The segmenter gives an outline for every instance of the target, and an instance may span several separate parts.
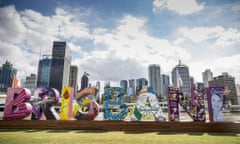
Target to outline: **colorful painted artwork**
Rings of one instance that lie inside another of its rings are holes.
[[[205,112],[204,97],[206,93],[205,94],[205,89],[201,88],[197,88],[193,87],[192,90],[191,94],[192,100],[192,108],[190,109],[193,109],[192,113],[192,117],[194,121],[206,122],[205,121],[206,119]]]
[[[122,89],[118,87],[112,87],[107,89],[105,97],[106,97],[106,99],[104,109],[104,119],[111,120],[121,120],[125,118],[127,114],[127,107],[126,105],[122,103],[124,93]]]
[[[208,106],[209,114],[209,120],[212,121],[223,121],[225,120],[224,116],[222,112],[223,104],[224,100],[223,102],[224,87],[209,87],[207,91]]]
[[[48,88],[45,87],[41,88],[37,88],[34,93],[34,97],[32,103],[33,107],[32,112],[32,119],[35,120],[46,120],[44,119],[51,120],[58,120],[60,119],[58,114],[54,106],[58,103],[60,96],[59,92],[56,89],[52,88]]]
[[[158,102],[156,95],[154,93],[150,91],[151,92],[145,91],[147,92],[142,92],[139,96],[135,107],[134,110],[134,114],[131,120],[148,120],[161,121],[165,121],[166,119],[163,114],[162,110]]]
[[[98,115],[99,111],[99,106],[97,102],[96,103],[96,98],[95,98],[97,93],[97,89],[95,88],[89,87],[80,91],[77,95],[76,99],[77,103],[74,104],[73,114],[76,119],[79,120],[94,120],[97,115]]]
[[[64,88],[63,86],[62,95],[61,101],[60,114],[60,120],[71,120],[72,118],[72,109],[73,101],[74,89],[70,87],[65,86]]]
[[[179,113],[179,101],[178,92],[175,88],[171,87],[168,87],[168,115],[169,121],[179,121],[180,116]]]
[[[32,107],[29,101],[31,97],[31,91],[25,88],[8,88],[7,92],[7,96],[6,99],[4,112],[3,116],[3,120],[15,120],[24,118],[28,116],[32,111]]]

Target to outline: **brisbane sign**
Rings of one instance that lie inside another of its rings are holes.
[[[175,88],[171,87],[168,88],[168,118],[166,118],[158,101],[157,97],[151,88],[147,89],[139,95],[136,103],[130,106],[124,103],[123,102],[124,93],[122,89],[118,87],[112,87],[107,89],[105,96],[104,106],[101,109],[103,112],[103,120],[119,120],[142,121],[146,120],[157,121],[180,121],[180,111],[179,106],[181,106],[183,110],[187,112],[193,121],[202,122],[206,122],[206,114],[208,113],[210,121],[224,121],[224,117],[221,110],[223,106],[223,101],[224,87],[210,87],[205,89],[197,88],[192,88],[190,96],[186,97],[181,91]],[[64,87],[61,94],[61,103],[60,100],[60,93],[54,88],[41,87],[36,89],[33,96],[29,90],[25,88],[8,88],[4,111],[3,120],[16,120],[23,119],[31,115],[31,120],[95,120],[100,113],[100,105],[96,101],[97,89],[89,87],[82,90],[74,97],[74,89],[70,87]],[[60,112],[56,112],[55,106],[59,104],[60,101]],[[207,104],[208,108],[205,107],[205,101]]]

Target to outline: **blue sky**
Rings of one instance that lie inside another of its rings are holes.
[[[32,1],[26,0],[0,0],[0,64],[4,63],[6,60],[10,60],[17,69],[19,78],[22,79],[31,73],[37,73],[37,66],[40,54],[50,54],[53,40],[66,40],[72,50],[72,64],[79,66],[79,78],[85,70],[91,74],[90,79],[93,81],[111,81],[117,83],[122,79],[130,79],[131,75],[135,78],[148,77],[147,68],[149,64],[160,64],[162,74],[170,74],[174,66],[178,65],[178,60],[181,59],[183,63],[189,66],[190,71],[190,75],[194,77],[197,82],[202,81],[202,72],[210,68],[214,76],[218,76],[223,72],[227,72],[236,78],[236,82],[240,84],[240,66],[239,62],[240,58],[240,1],[236,0],[180,0],[123,0],[119,1],[113,0],[73,0],[69,1],[65,0],[51,0],[47,1],[37,0]]]

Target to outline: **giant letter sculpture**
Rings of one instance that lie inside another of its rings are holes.
[[[108,88],[106,92],[106,99],[104,109],[105,109],[104,114],[104,118],[110,120],[121,120],[125,118],[127,113],[127,107],[126,105],[122,103],[123,97],[123,90],[121,88],[117,87],[110,87],[112,88]]]
[[[32,107],[30,103],[28,103],[28,102],[31,97],[31,93],[30,90],[23,88],[8,88],[6,100],[4,112],[3,119],[6,120],[14,120],[21,119],[27,117],[30,113],[31,115]]]
[[[72,117],[72,104],[74,91],[73,88],[69,87],[64,87],[62,91],[61,107],[60,110],[60,120],[70,120]]]
[[[194,121],[198,121],[203,122],[205,121],[205,111],[204,100],[205,90],[202,88],[197,88],[193,87],[192,90],[192,103],[193,109],[192,107],[193,111],[192,116]]]
[[[155,119],[157,121],[165,121],[166,119],[163,114],[162,110],[158,102],[156,95],[152,92],[148,90],[149,91],[141,93],[136,104],[136,106],[134,110],[134,115],[137,120],[148,120]],[[132,119],[133,120],[135,120],[133,116]]]
[[[97,89],[95,88],[89,87],[82,90],[78,93],[76,98],[78,105],[75,104],[73,112],[74,117],[79,120],[94,120],[97,115],[98,115],[99,111],[99,106],[97,102],[95,100],[95,96],[97,92]]]
[[[44,88],[38,88],[35,90],[34,99],[32,103],[33,103],[33,108],[32,119],[37,120],[45,120],[43,119],[52,120],[59,120],[59,116],[55,109],[54,110],[54,106],[58,103],[59,99],[60,96],[58,91],[56,89],[52,88],[48,88],[42,87]]]
[[[179,104],[178,91],[172,87],[168,87],[168,113],[169,121],[179,121]]]
[[[207,93],[208,101],[209,117],[210,121],[223,121],[225,120],[222,112],[223,103],[223,99],[224,87],[209,87]]]

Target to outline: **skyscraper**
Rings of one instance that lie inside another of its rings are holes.
[[[143,78],[139,78],[141,79],[136,79],[136,94],[140,94],[139,93],[144,86],[148,86],[148,82],[147,79]]]
[[[231,104],[236,105],[238,104],[237,94],[236,93],[235,78],[229,75],[225,72],[226,73],[222,73],[222,75],[218,76],[213,78],[213,80],[209,81],[209,86],[216,86],[227,87],[230,91],[231,92],[227,95],[225,100],[227,101],[231,101]]]
[[[161,92],[161,87],[160,82],[161,84],[161,79],[160,74],[161,76],[160,70],[160,66],[156,64],[153,64],[148,67],[149,83],[151,87],[152,87],[155,92],[157,96],[160,96]]]
[[[13,65],[8,61],[6,61],[5,64],[2,65],[2,67],[0,67],[0,92],[2,92],[6,93],[8,88],[8,87],[12,87],[13,83],[14,75],[18,74],[17,73],[17,69],[13,68]]]
[[[101,89],[101,85],[100,81],[97,81],[96,83],[96,87],[97,91],[96,98],[97,102],[101,104],[102,102],[102,100],[100,94]]]
[[[120,82],[120,86],[123,90],[126,95],[127,93],[128,84],[127,80],[121,80]]]
[[[73,89],[74,87],[74,95],[76,95],[78,90],[77,84],[78,78],[78,67],[76,66],[71,65],[70,68],[69,83],[69,87],[70,85]]]
[[[89,80],[88,79],[89,74],[85,72],[84,72],[83,76],[81,78],[81,90],[88,87]]]
[[[33,95],[36,88],[37,78],[36,74],[31,74],[31,75],[26,77],[25,84],[24,83],[25,88],[28,88],[31,92]]]
[[[166,100],[168,93],[168,87],[170,84],[169,76],[164,74],[162,74],[161,77],[161,92],[162,98],[163,96]]]
[[[182,90],[184,94],[190,94],[191,90],[191,84],[190,79],[189,70],[188,66],[185,65],[180,62],[182,61],[179,61],[179,64],[174,67],[172,71],[172,82],[174,87],[179,88]]]
[[[130,79],[129,81],[128,94],[129,95],[135,96],[136,95],[135,86],[135,79]]]
[[[49,86],[55,88],[60,92],[61,92],[63,86],[68,86],[69,84],[69,75],[70,71],[71,57],[70,48],[68,47],[66,42],[56,41],[53,42],[52,57],[51,68],[50,77],[50,81]]]
[[[50,72],[51,68],[51,56],[49,55],[43,55],[41,60],[39,61],[38,70],[37,85],[37,87],[49,87],[50,74],[51,70]]]
[[[209,87],[209,86],[208,82],[213,79],[213,74],[210,69],[206,69],[203,73],[202,71],[202,76],[204,85],[205,87]]]

